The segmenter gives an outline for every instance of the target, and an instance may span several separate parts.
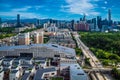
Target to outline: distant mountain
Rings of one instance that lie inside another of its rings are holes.
[[[22,19],[20,20],[22,24],[23,23],[36,23],[38,19],[34,18],[32,19]],[[12,23],[16,23],[18,21],[14,20],[3,20],[3,22]],[[41,18],[40,23],[44,23],[49,21],[51,19],[42,19]]]
[[[22,19],[20,20],[22,24],[23,23],[36,23],[38,19],[34,18],[32,19]],[[40,23],[42,24],[47,22],[51,20],[52,19],[40,19]],[[18,22],[14,19],[15,20],[3,20],[3,22],[11,23],[15,23]],[[65,22],[65,20],[56,20],[57,21],[61,22]],[[68,22],[68,21],[67,20],[67,22]],[[55,21],[55,20],[54,20],[54,21]]]

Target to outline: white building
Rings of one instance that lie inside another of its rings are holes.
[[[48,27],[47,30],[49,32],[57,32],[58,30],[59,29],[55,26],[50,26],[52,27]]]

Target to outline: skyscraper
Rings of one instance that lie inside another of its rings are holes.
[[[111,9],[108,9],[108,26],[111,26],[112,24],[111,13]]]
[[[97,25],[100,30],[102,30],[102,21],[101,16],[97,16]]]
[[[86,21],[86,15],[84,13],[83,20],[84,21]]]
[[[17,27],[21,27],[20,20],[20,14],[17,14]]]
[[[0,26],[1,28],[2,21],[1,17],[0,20]]]
[[[36,23],[37,26],[41,25],[40,24],[40,20],[38,19]]]
[[[96,29],[96,18],[94,18],[93,17],[92,22],[94,25],[94,29]]]
[[[71,23],[71,27],[73,31],[74,29],[74,22],[76,21],[72,20]]]
[[[82,18],[80,18],[80,21],[82,21]]]
[[[111,9],[108,9],[108,20],[111,21]]]

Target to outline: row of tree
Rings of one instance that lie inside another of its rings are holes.
[[[113,68],[111,72],[112,72],[113,76],[117,79],[115,80],[120,80],[120,70],[116,69],[118,68]]]
[[[3,33],[11,33],[16,29],[13,27],[3,27],[5,28],[0,28],[0,32]]]
[[[81,38],[84,43],[89,47],[90,47],[90,48],[97,57],[101,59],[104,65],[115,64],[119,62],[120,62],[120,33],[108,33],[94,32],[80,32]]]
[[[82,40],[83,40],[86,45],[87,43],[87,46],[92,47],[99,48],[100,49],[114,53],[120,56],[120,33],[101,33],[93,32],[95,33],[91,32],[85,32],[85,35],[82,31],[82,36],[81,34]]]
[[[9,37],[17,35],[13,33],[10,33],[6,34],[0,34],[0,39],[2,39],[8,37]]]
[[[25,33],[35,31],[33,30],[37,30],[37,28],[34,28],[30,29],[26,29],[23,31],[21,31],[21,33]]]

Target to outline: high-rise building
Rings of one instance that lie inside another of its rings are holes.
[[[74,24],[74,30],[79,31],[89,31],[89,25],[83,21],[82,22],[78,22]]]
[[[44,43],[44,32],[40,32],[39,35],[39,43]]]
[[[71,23],[71,27],[73,31],[74,28],[74,22],[76,21],[72,20]]]
[[[20,20],[20,14],[17,14],[17,27],[21,27]]]
[[[51,19],[48,21],[51,23],[53,23],[53,20]]]
[[[111,26],[112,24],[111,13],[111,9],[108,9],[108,25]]]
[[[36,23],[37,26],[41,25],[40,24],[40,20],[38,19]]]
[[[18,44],[21,45],[29,45],[30,43],[30,38],[29,33],[23,33],[19,35],[18,38]]]
[[[1,28],[2,21],[1,17],[0,20],[0,26]]]
[[[81,21],[84,19],[80,18],[80,22]]]
[[[102,30],[102,21],[101,16],[97,16],[97,25],[100,30]]]
[[[111,21],[111,9],[108,9],[108,20]]]
[[[39,32],[35,32],[34,37],[34,43],[36,44],[40,44],[44,42],[44,33],[43,32],[37,33]]]
[[[35,32],[34,35],[34,42],[35,44],[39,44],[39,33]]]
[[[94,29],[96,29],[96,22],[97,22],[95,17],[94,19],[93,17],[92,22],[94,25]]]
[[[86,15],[84,13],[83,20],[84,21],[86,21]]]

